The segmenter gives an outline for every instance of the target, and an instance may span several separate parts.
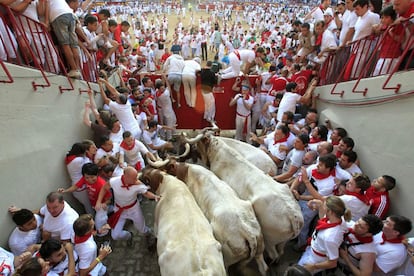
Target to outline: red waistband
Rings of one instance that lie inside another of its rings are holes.
[[[246,115],[243,115],[237,112],[236,113],[237,115],[242,117],[246,118],[250,116],[250,113]]]
[[[327,257],[327,255],[319,252],[317,251],[313,248],[312,247],[312,251],[317,255],[321,257]]]

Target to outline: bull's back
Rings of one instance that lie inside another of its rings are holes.
[[[157,205],[157,232],[158,236],[157,249],[159,256],[159,261],[161,275],[225,275],[225,270],[220,245],[215,239],[212,232],[212,228],[196,203],[192,195],[184,183],[172,176],[165,175],[163,183],[160,186],[160,193],[162,198]]]
[[[257,220],[252,206],[249,201],[241,200],[234,191],[228,184],[221,180],[212,172],[198,165],[189,165],[186,183],[203,212],[212,225],[215,237],[221,242],[226,266],[230,265],[239,261],[251,259],[257,254],[262,254],[264,247],[260,226]]]
[[[236,192],[241,199],[249,200],[252,204],[257,217],[262,228],[265,238],[271,236],[278,235],[280,239],[287,239],[298,234],[303,224],[303,218],[298,204],[286,185],[277,183],[269,176],[265,174],[220,140],[216,139],[216,141],[208,151],[211,156],[210,163],[210,168],[220,178],[229,184]],[[283,235],[279,235],[279,229],[283,234],[286,227],[280,222],[286,219],[286,224],[292,232]],[[223,160],[225,160],[225,166],[233,169],[225,169],[223,165]]]
[[[221,140],[228,146],[236,151],[241,155],[248,161],[265,173],[277,174],[277,166],[273,161],[264,151],[249,144],[235,139],[224,137],[217,137],[217,139]]]

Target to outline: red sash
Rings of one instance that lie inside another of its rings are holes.
[[[108,224],[112,227],[110,228],[114,228],[119,220],[120,217],[124,210],[126,210],[132,208],[137,202],[138,201],[134,201],[132,204],[122,207],[117,204],[115,204],[119,209],[108,218]]]
[[[233,52],[240,61],[241,59],[239,52],[236,50],[233,51]]]
[[[246,134],[247,134],[248,118],[250,116],[250,112],[248,115],[243,115],[237,112],[235,113],[239,116],[244,117],[244,121],[243,132],[241,133]]]

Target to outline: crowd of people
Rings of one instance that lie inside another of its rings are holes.
[[[304,5],[290,6],[279,4],[244,4],[244,10],[234,10],[232,5],[214,3],[215,9],[206,8],[207,16],[196,21],[197,7],[186,8],[175,4],[119,5],[95,7],[86,1],[80,9],[78,1],[33,1],[7,1],[2,3],[31,18],[53,28],[68,68],[68,76],[81,79],[88,59],[100,66],[96,77],[104,105],[98,108],[91,90],[82,121],[93,131],[93,139],[74,143],[64,159],[73,186],[60,189],[47,195],[45,206],[36,211],[11,207],[10,212],[17,226],[8,240],[11,252],[1,249],[0,257],[4,260],[0,267],[6,276],[16,271],[16,275],[51,275],[63,273],[70,275],[104,275],[108,273],[101,261],[111,253],[110,246],[97,247],[92,235],[106,236],[109,232],[113,240],[125,240],[131,246],[133,234],[123,229],[126,221],[132,219],[135,229],[146,236],[149,248],[154,238],[151,229],[146,226],[140,205],[140,195],[156,200],[160,198],[138,179],[138,173],[146,166],[146,158],[155,161],[174,149],[173,143],[177,120],[173,109],[181,107],[180,88],[183,84],[186,105],[194,109],[197,95],[196,78],[200,74],[202,93],[205,105],[204,120],[215,122],[214,86],[220,85],[221,80],[234,78],[233,97],[228,105],[236,107],[236,139],[250,143],[264,150],[278,167],[280,172],[272,176],[277,182],[289,185],[302,210],[305,224],[297,240],[296,250],[305,251],[294,269],[303,269],[312,274],[335,268],[357,275],[399,273],[408,275],[413,272],[412,246],[403,237],[412,229],[411,221],[404,216],[388,215],[390,204],[389,191],[395,187],[396,179],[386,174],[371,181],[362,171],[353,140],[342,127],[332,128],[329,121],[319,123],[313,91],[318,83],[318,70],[330,53],[375,32],[383,32],[392,46],[382,49],[375,73],[380,75],[385,67],[393,67],[410,33],[399,27],[398,22],[414,15],[414,2],[407,0],[395,0],[390,4],[372,0],[338,1],[334,7],[329,0],[323,0],[314,8]],[[86,214],[79,215],[63,198],[63,193],[70,193],[82,203]],[[7,34],[7,24],[1,19],[2,41],[11,40],[11,46],[21,43]],[[169,26],[168,15],[174,11],[179,18],[177,26]],[[14,58],[1,42],[1,59]],[[44,38],[34,37],[28,43],[41,44],[46,48]],[[367,55],[363,50],[350,48],[351,56]],[[119,79],[119,85],[110,82],[112,74]],[[157,73],[161,76],[154,81],[147,74]],[[40,64],[47,64],[47,58],[40,56]],[[357,63],[352,69],[354,73],[361,69]],[[41,271],[34,274],[24,271]],[[189,25],[182,23],[186,17]],[[252,82],[248,75],[255,75]]]

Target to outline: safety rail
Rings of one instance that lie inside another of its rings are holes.
[[[11,75],[8,69],[5,65],[3,61],[0,58],[0,65],[4,71],[8,79],[9,80],[0,80],[0,83],[13,83],[14,81],[14,80]]]
[[[68,87],[59,87],[60,92],[74,90],[72,80],[68,77],[65,64],[61,55],[54,44],[52,37],[44,24],[22,14],[16,12],[4,5],[0,5],[2,9],[0,14],[1,18],[0,23],[5,31],[0,34],[0,59],[18,65],[33,68],[39,70],[45,83],[43,85],[32,81],[33,89],[36,91],[38,87],[49,87],[50,85],[46,72],[65,75],[69,83]],[[91,54],[93,58],[86,60],[83,65],[86,67],[81,69],[83,80],[93,82],[97,81],[98,72],[96,59],[94,54]]]
[[[343,98],[345,91],[337,91],[336,89],[339,83],[347,81],[356,80],[351,93],[360,93],[365,97],[369,89],[365,88],[361,89],[359,86],[361,79],[384,75],[389,75],[382,86],[383,90],[394,90],[397,94],[402,84],[397,84],[391,88],[387,86],[395,74],[399,71],[412,69],[414,60],[413,52],[414,44],[414,40],[412,24],[409,20],[406,20],[395,26],[391,26],[378,35],[371,35],[352,43],[345,47],[340,48],[335,52],[330,53],[330,54],[322,66],[319,85],[323,85],[334,84],[331,90],[331,95],[338,95]],[[396,36],[396,42],[390,44],[390,37],[386,36],[391,33]],[[397,43],[401,41],[401,45]]]

